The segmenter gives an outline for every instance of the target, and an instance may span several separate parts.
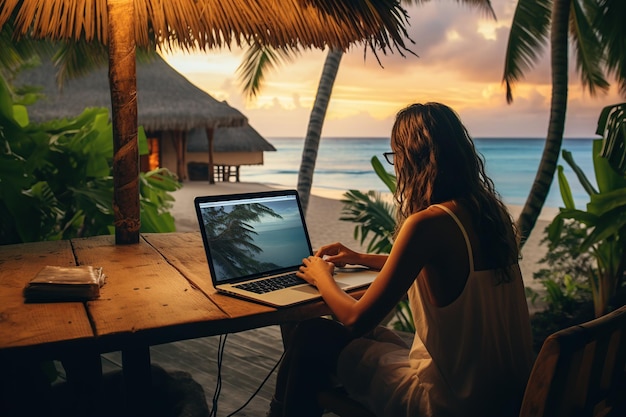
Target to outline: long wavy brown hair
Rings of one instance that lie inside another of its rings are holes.
[[[468,209],[485,254],[489,254],[494,268],[502,270],[501,281],[509,281],[508,266],[517,261],[519,254],[519,243],[517,230],[491,179],[486,175],[483,157],[476,150],[472,139],[456,112],[442,103],[412,104],[398,112],[391,134],[391,147],[395,154],[394,164],[397,178],[397,187],[394,197],[398,206],[398,228],[409,215],[435,204],[453,200],[460,202]]]

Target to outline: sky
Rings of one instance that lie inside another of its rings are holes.
[[[513,104],[507,104],[502,77],[504,59],[510,24],[516,0],[491,0],[496,16],[495,20],[481,10],[460,4],[452,0],[439,0],[407,8],[409,37],[415,42],[409,48],[419,56],[379,53],[380,65],[374,55],[362,45],[355,45],[343,56],[333,90],[322,132],[322,137],[388,137],[397,111],[411,103],[433,101],[444,103],[456,110],[473,137],[545,137],[549,119],[550,91],[549,47],[545,47],[539,63],[525,74],[525,78],[515,86]],[[219,100],[223,100],[246,115],[250,125],[265,137],[304,137],[327,51],[308,51],[268,73],[259,94],[250,100],[245,97],[236,71],[243,59],[243,51],[235,48],[231,50],[192,53],[179,52],[164,54],[166,61],[197,86]],[[569,94],[565,138],[594,138],[598,115],[604,106],[626,101],[619,97],[614,79],[609,79],[611,87],[608,93],[593,97],[581,87],[580,77],[575,71],[575,58],[570,52]]]

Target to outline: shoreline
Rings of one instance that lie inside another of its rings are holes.
[[[355,250],[363,252],[367,250],[367,245],[361,245],[354,237],[355,223],[340,220],[343,205],[341,201],[344,191],[326,189],[313,187],[306,216],[307,227],[313,248],[332,242],[339,241]],[[170,194],[176,199],[170,212],[174,216],[176,227],[179,232],[199,231],[197,216],[195,212],[193,201],[196,196],[253,192],[275,189],[293,188],[280,185],[250,182],[217,182],[213,185],[203,181],[184,181],[181,189]],[[533,279],[533,273],[539,270],[543,266],[538,262],[547,253],[547,246],[540,242],[544,237],[544,230],[557,212],[559,208],[544,208],[532,232],[522,249],[520,264],[525,286],[542,293],[543,289],[542,285]],[[514,219],[521,213],[522,206],[511,206],[507,205]],[[537,305],[528,304],[531,313],[543,309],[543,305],[538,301]]]

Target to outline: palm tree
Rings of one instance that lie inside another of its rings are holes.
[[[572,38],[577,60],[577,68],[580,73],[583,87],[588,89],[592,97],[598,90],[606,91],[609,85],[605,78],[605,58],[607,49],[602,45],[598,30],[600,10],[599,3],[605,0],[519,0],[512,22],[506,54],[503,80],[506,84],[507,99],[509,103],[513,100],[512,87],[538,59],[540,49],[550,35],[552,79],[552,92],[549,125],[543,154],[531,190],[517,222],[523,244],[530,234],[541,211],[553,179],[562,143],[567,106],[568,88],[568,31]],[[623,63],[624,48],[608,55]],[[614,23],[622,26],[623,12],[619,21]],[[617,9],[620,2],[612,2]]]
[[[301,164],[298,173],[297,190],[301,200],[302,208],[305,213],[308,207],[309,200],[318,150],[321,137],[321,133],[332,91],[343,53],[340,49],[330,49],[326,57],[307,128],[302,154]]]
[[[298,174],[297,190],[302,204],[303,211],[306,213],[308,205],[317,155],[321,138],[321,133],[332,91],[343,53],[341,49],[330,48],[327,54],[310,117],[304,142],[301,163]],[[273,63],[268,66],[268,59],[261,59],[252,52],[245,56],[240,68],[246,70],[240,71],[245,93],[249,96],[255,96],[260,87],[260,82],[263,78],[265,68],[272,66],[280,60],[275,54],[269,59]],[[495,13],[491,6],[490,0],[461,0],[463,3],[480,8],[491,17],[495,18]],[[284,60],[289,60],[293,58],[291,51],[280,51],[279,56]],[[425,3],[431,0],[403,0],[404,4],[408,5]],[[415,54],[411,50],[405,49],[407,53]],[[256,61],[249,60],[254,56]],[[260,65],[255,67],[255,62]],[[403,51],[399,51],[401,55]]]
[[[304,143],[301,164],[299,169],[297,187],[303,212],[306,214],[313,180],[313,176],[323,124],[343,53],[340,49],[330,49],[327,54],[312,110],[310,116]],[[266,48],[258,44],[252,44],[245,53],[244,58],[237,71],[239,75],[243,90],[248,98],[252,98],[260,91],[266,71],[288,61],[292,61],[299,53],[298,51],[275,50],[271,48]]]

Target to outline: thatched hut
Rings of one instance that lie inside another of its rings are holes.
[[[216,140],[216,153],[212,155],[214,160],[220,162],[220,166],[234,166],[263,162],[262,151],[275,149],[247,124],[247,119],[241,112],[225,103],[217,100],[197,87],[170,66],[159,56],[149,62],[137,62],[138,125],[146,129],[151,155],[142,157],[141,169],[145,171],[158,166],[167,168],[176,173],[182,181],[187,178],[187,145],[189,131],[202,132],[206,146],[205,157],[207,164],[211,158],[210,143]],[[42,86],[44,97],[28,108],[30,119],[36,123],[51,119],[76,117],[87,107],[103,107],[111,109],[111,104],[107,68],[98,69],[85,76],[67,81],[59,88],[56,79],[56,71],[51,63],[47,62],[40,66],[23,72],[18,76],[15,85]],[[238,140],[242,143],[227,143],[228,140]],[[247,150],[255,155],[245,156]],[[217,139],[214,134],[224,138]]]
[[[249,124],[241,127],[229,128],[219,128],[214,131],[213,148],[213,163],[215,167],[216,180],[228,181],[234,177],[235,181],[239,182],[240,165],[258,165],[263,164],[263,152],[277,150],[266,140]],[[192,129],[187,136],[186,159],[188,163],[190,179],[208,179],[209,143],[205,129]]]

